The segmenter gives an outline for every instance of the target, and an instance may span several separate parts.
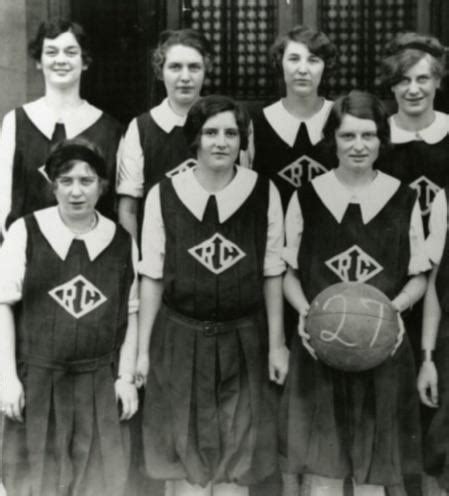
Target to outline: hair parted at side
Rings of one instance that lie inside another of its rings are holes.
[[[38,28],[34,39],[29,42],[28,49],[29,53],[32,58],[37,61],[41,60],[44,39],[53,39],[66,32],[71,32],[74,36],[80,46],[82,53],[82,58],[85,65],[88,66],[92,61],[89,42],[88,38],[84,29],[81,25],[68,19],[62,18],[53,18],[41,23]]]
[[[430,61],[431,73],[437,79],[441,79],[445,74],[445,58],[447,50],[436,37],[413,32],[398,33],[385,47],[386,56],[381,63],[381,76],[382,82],[385,86],[389,87],[393,86],[403,79],[404,74],[412,67],[422,59],[428,57]]]
[[[361,119],[372,120],[376,125],[377,131],[377,135],[380,141],[380,146],[379,155],[383,155],[388,149],[390,145],[390,129],[388,121],[388,115],[381,101],[374,95],[364,91],[356,90],[352,90],[349,94],[342,96],[336,100],[330,112],[326,123],[323,129],[324,143],[331,152],[336,156],[336,141],[335,134],[341,125],[344,117],[348,115]]]
[[[166,59],[166,54],[170,47],[177,45],[183,45],[194,49],[200,53],[203,59],[206,72],[210,69],[212,62],[212,58],[213,52],[212,47],[208,39],[200,32],[189,28],[190,29],[168,30],[164,31],[160,34],[158,44],[152,55],[152,64],[155,75],[158,79],[162,79],[162,69]]]
[[[288,43],[292,41],[304,44],[308,48],[310,52],[316,55],[322,59],[325,65],[323,77],[327,76],[335,66],[336,62],[337,51],[335,46],[330,40],[326,34],[322,32],[303,25],[297,25],[285,33],[280,35],[273,44],[270,49],[270,55],[273,67],[279,76],[283,76],[282,62],[283,56]]]
[[[199,99],[191,108],[188,113],[186,121],[183,129],[188,144],[193,152],[196,153],[200,144],[201,130],[208,119],[218,114],[229,111],[233,113],[239,130],[240,140],[240,150],[246,150],[248,146],[248,131],[250,122],[248,113],[236,102],[230,97],[219,95],[211,95]]]
[[[76,161],[82,161],[88,163],[98,176],[105,181],[107,180],[107,166],[103,154],[98,146],[85,138],[78,137],[71,139],[67,139],[60,142],[53,146],[47,159],[45,165],[45,172],[50,180],[54,182],[57,177],[71,170]]]

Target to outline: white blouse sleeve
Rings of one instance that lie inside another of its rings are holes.
[[[21,300],[23,284],[26,267],[26,257],[27,231],[23,219],[19,219],[12,224],[6,233],[4,242],[0,250],[0,303],[5,304],[13,304]]]
[[[436,195],[432,204],[431,212],[429,222],[429,234],[426,240],[426,245],[427,255],[434,264],[439,264],[441,259],[446,241],[448,227],[447,222],[447,206],[446,195],[444,189],[441,189]]]
[[[296,191],[294,192],[289,202],[285,219],[286,245],[283,250],[283,257],[287,264],[294,269],[298,269],[298,264],[297,260],[301,242],[304,220]]]
[[[142,229],[141,254],[142,259],[138,265],[138,272],[143,275],[155,279],[161,279],[163,274],[163,267],[165,255],[165,228],[162,217],[160,198],[160,190],[159,185],[155,185],[150,191],[145,202],[144,215]]]
[[[419,205],[418,200],[416,200],[412,213],[409,231],[410,249],[410,259],[408,269],[409,275],[415,275],[430,270],[431,266],[428,257],[425,244],[421,211]]]
[[[12,185],[13,164],[15,149],[15,130],[16,126],[15,111],[10,111],[4,116],[0,137],[0,199],[0,231],[4,232],[6,218],[9,213],[11,207]]]
[[[284,240],[283,211],[279,192],[273,183],[270,180],[269,191],[268,221],[266,247],[264,263],[264,275],[267,277],[281,275],[285,269],[285,265],[282,259],[282,251]]]
[[[137,119],[133,119],[130,124],[120,147],[118,164],[117,185],[117,195],[125,195],[137,198],[142,198],[143,194],[144,176],[144,157],[139,135],[137,123]]]

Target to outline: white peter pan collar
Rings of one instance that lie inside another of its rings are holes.
[[[406,143],[411,141],[422,140],[429,144],[435,144],[442,140],[449,132],[449,115],[441,112],[435,111],[435,118],[429,126],[419,131],[410,131],[399,127],[397,123],[394,115],[389,118],[391,133],[391,141],[393,144]]]
[[[93,261],[111,242],[116,231],[116,227],[114,223],[97,212],[98,222],[94,229],[85,234],[77,235],[71,232],[63,222],[59,214],[57,205],[34,212],[37,221],[41,232],[61,259],[65,260],[71,245],[74,239],[84,240],[90,261]]]
[[[305,123],[311,143],[314,145],[320,141],[322,137],[322,130],[334,102],[325,99],[320,110],[312,116],[306,120],[301,120],[289,113],[280,100],[264,108],[263,112],[268,122],[278,135],[284,141],[291,147],[294,145],[299,129],[301,122]]]
[[[224,222],[238,210],[253,190],[257,179],[257,173],[249,169],[238,166],[236,166],[236,173],[232,181],[223,189],[213,194],[216,198],[219,220],[220,224]],[[198,220],[202,221],[208,200],[211,194],[203,188],[196,178],[193,167],[180,174],[174,176],[172,180],[175,191],[182,202]]]
[[[102,116],[102,111],[85,101],[85,99],[81,105],[73,109],[70,113],[66,115],[63,123],[65,128],[66,136],[70,139],[77,136],[96,122]],[[41,132],[49,139],[52,137],[56,123],[58,123],[58,118],[46,103],[44,97],[28,103],[22,107],[30,119]]]
[[[183,127],[186,120],[186,116],[182,116],[175,113],[170,106],[167,97],[161,103],[161,104],[151,109],[150,112],[151,116],[161,129],[163,129],[166,133],[170,133],[174,127],[178,126]]]
[[[345,187],[338,179],[334,170],[328,172],[319,176],[311,182],[316,192],[329,211],[340,224],[349,204],[357,202],[360,206],[363,223],[366,224],[376,216],[398,189],[400,185],[400,181],[380,171],[372,182],[357,195]]]

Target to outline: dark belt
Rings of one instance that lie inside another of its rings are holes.
[[[195,330],[200,331],[206,336],[213,336],[233,331],[237,327],[253,326],[255,318],[256,318],[259,312],[254,312],[245,316],[235,319],[222,321],[208,320],[200,320],[184,315],[163,304],[161,307],[161,313],[170,319],[177,322],[182,325],[190,327]]]
[[[92,372],[104,367],[114,364],[117,360],[118,355],[115,351],[96,358],[71,361],[62,361],[35,355],[31,355],[24,353],[19,357],[19,361],[34,366],[47,369],[64,371],[64,372],[72,374],[78,374]]]

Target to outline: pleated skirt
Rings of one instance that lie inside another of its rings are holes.
[[[223,323],[199,321],[185,317],[163,306],[159,312],[153,328],[150,350],[150,367],[143,413],[143,437],[146,468],[151,477],[165,479],[186,479],[190,482],[204,486],[211,482],[232,482],[244,485],[254,484],[274,472],[278,463],[274,388],[269,382],[268,369],[267,325],[263,313]]]

